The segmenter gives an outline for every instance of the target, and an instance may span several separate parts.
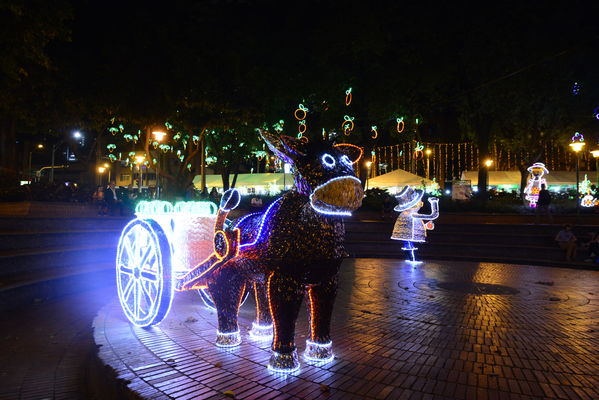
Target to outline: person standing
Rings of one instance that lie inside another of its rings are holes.
[[[120,209],[119,215],[122,215],[122,201],[118,197],[116,188],[115,181],[110,181],[110,182],[104,193],[104,199],[110,212],[110,215],[115,216],[117,209]]]
[[[546,185],[541,183],[541,188],[538,194],[537,206],[535,209],[535,224],[539,223],[539,216],[542,212],[547,215],[551,224],[555,223],[554,222],[553,217],[550,210],[551,196],[550,192],[546,189]]]

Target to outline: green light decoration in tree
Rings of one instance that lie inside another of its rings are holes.
[[[108,144],[106,147],[109,151],[111,153],[117,148],[116,144]]]
[[[284,124],[284,120],[278,120],[280,121],[274,124],[273,123],[273,128],[276,132],[280,134],[283,130]]]

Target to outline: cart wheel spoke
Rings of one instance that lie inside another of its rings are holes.
[[[156,282],[158,280],[158,276],[156,273],[149,271],[143,271],[142,273],[141,271],[141,276],[144,280],[152,282]]]
[[[127,283],[127,284],[123,291],[123,297],[124,301],[128,301],[135,284],[135,279],[130,279]]]
[[[120,264],[118,268],[119,273],[122,273],[128,275],[133,275],[133,269],[123,264]]]

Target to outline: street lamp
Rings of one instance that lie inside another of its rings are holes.
[[[139,174],[139,191],[140,195],[142,191],[142,185],[143,179],[142,172],[142,168],[141,166],[145,160],[145,156],[143,155],[139,155],[135,156],[136,163],[138,164]]]
[[[156,166],[156,197],[160,199],[161,192],[159,182],[160,184],[160,169],[162,165],[161,165],[163,161],[163,154],[161,151],[159,154],[160,164],[159,162]],[[166,132],[158,130],[156,130],[152,132],[152,136],[153,134],[155,140],[160,143],[164,140],[167,134]]]
[[[105,167],[101,166],[99,168],[98,166],[98,171],[100,175],[100,184],[103,185],[103,181],[102,176],[106,169]],[[107,182],[110,183],[110,180]]]
[[[371,161],[367,161],[365,164],[367,167],[367,176],[366,185],[365,189],[368,189],[368,181],[370,178],[371,167],[372,163]]]
[[[66,142],[66,139],[61,139],[60,141],[52,145],[51,162],[51,168],[50,173],[49,182],[52,183],[54,182],[54,178],[55,158],[55,152],[58,148],[61,145]],[[84,138],[84,137],[81,132],[77,131],[76,131],[71,135],[76,139],[82,139],[82,143]],[[68,163],[68,154],[67,156],[67,165]]]
[[[594,158],[595,159],[596,169],[596,177],[597,187],[599,187],[599,149],[595,150],[593,150],[590,152]]]
[[[569,144],[569,145],[576,154],[576,210],[579,214],[579,155],[580,151],[584,148],[585,144],[584,140],[582,137],[582,135],[577,132],[573,138],[573,142]],[[574,140],[579,137],[583,140]]]
[[[432,150],[430,149],[426,149],[425,152],[427,159],[427,169],[426,176],[427,174],[427,179],[430,179],[430,155],[432,154]]]
[[[29,173],[29,179],[31,183],[33,175],[32,166],[32,155],[33,151],[30,151],[29,154],[29,164],[28,162],[29,169],[28,167]],[[36,147],[38,149],[43,149],[44,147],[44,145],[40,143],[41,144],[37,144]]]

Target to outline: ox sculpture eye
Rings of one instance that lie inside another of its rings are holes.
[[[335,158],[329,154],[324,154],[322,157],[322,161],[324,165],[328,168],[333,168],[335,165]]]

